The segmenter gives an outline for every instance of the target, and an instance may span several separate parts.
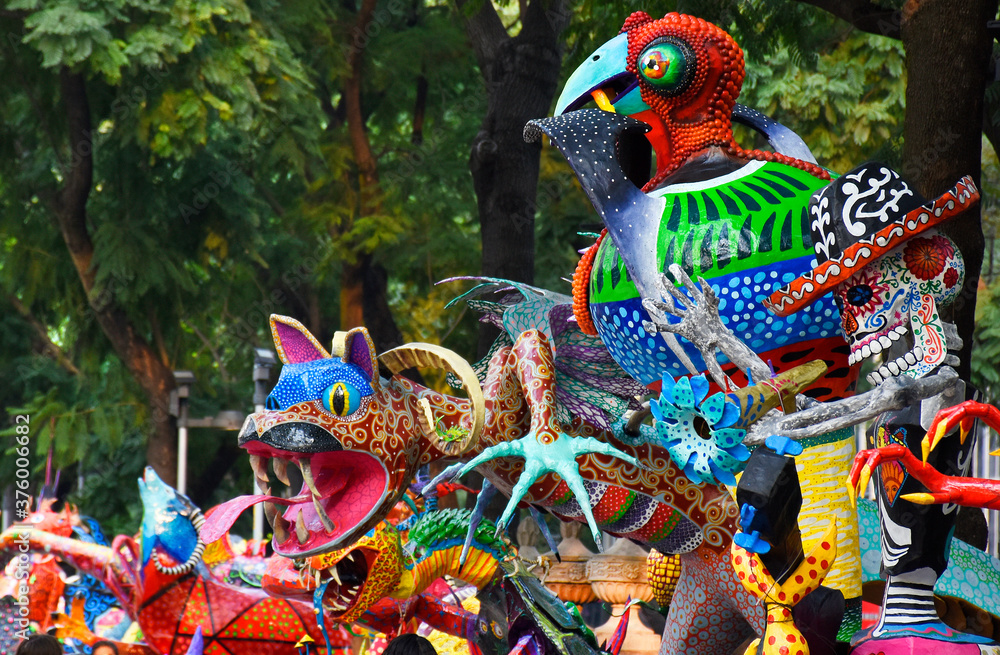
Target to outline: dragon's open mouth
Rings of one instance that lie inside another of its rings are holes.
[[[264,589],[272,596],[297,599],[311,604],[314,600],[314,592],[324,586],[322,602],[325,611],[331,619],[352,621],[367,609],[370,602],[365,593],[370,573],[379,555],[378,551],[362,546],[314,556],[293,559],[273,558],[269,561],[263,580]]]
[[[319,585],[327,584],[322,600],[323,607],[333,619],[337,619],[353,611],[368,580],[369,562],[361,549],[355,549],[335,563],[323,569],[313,569],[307,563],[307,570],[312,572],[314,584],[318,581]]]
[[[220,537],[247,508],[263,502],[265,516],[273,530],[273,545],[275,552],[283,556],[296,558],[314,555],[334,550],[358,536],[357,529],[370,519],[388,493],[388,473],[378,458],[364,452],[338,450],[308,454],[288,451],[255,440],[246,444],[260,495],[238,497],[217,508],[208,518],[202,531],[203,539],[208,543]],[[289,463],[301,472],[302,484],[297,494],[289,498],[271,495],[273,479],[290,487]]]

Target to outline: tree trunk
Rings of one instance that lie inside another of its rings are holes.
[[[152,430],[147,443],[147,461],[165,482],[172,485],[176,484],[177,457],[176,446],[176,423],[169,411],[169,397],[175,386],[172,370],[161,361],[157,353],[137,331],[115,301],[115,280],[100,289],[95,289],[97,269],[93,261],[94,247],[88,231],[86,207],[93,181],[93,146],[91,138],[91,119],[84,75],[63,68],[60,73],[61,90],[68,123],[69,144],[75,159],[64,172],[65,182],[54,203],[57,222],[96,319],[117,354],[146,394],[151,411]]]
[[[363,325],[367,327],[379,353],[401,344],[402,337],[389,308],[387,290],[387,275],[383,268],[373,265],[371,252],[359,252],[357,262],[343,265],[340,296],[341,330]],[[342,97],[358,178],[359,200],[357,211],[361,217],[381,210],[378,204],[379,182],[376,159],[370,144],[361,103],[361,86],[363,79],[363,53],[368,40],[367,33],[374,16],[376,0],[364,0],[358,13],[348,57],[351,74],[345,83]]]
[[[949,190],[961,176],[971,174],[980,184],[983,101],[993,40],[986,30],[987,21],[996,16],[998,0],[908,0],[902,14],[901,32],[907,59],[906,109],[904,123],[903,174],[929,199]],[[965,286],[955,306],[953,319],[964,342],[959,373],[965,379],[969,379],[977,292],[984,246],[980,211],[977,207],[942,225],[942,231],[955,240],[965,258],[966,266]]]
[[[530,120],[547,116],[557,89],[562,53],[561,32],[569,21],[561,0],[554,0],[546,5],[540,0],[534,0],[522,10],[520,33],[511,39],[490,2],[486,2],[467,22],[467,29],[486,85],[487,107],[482,126],[472,145],[470,160],[481,230],[483,275],[531,283],[534,278],[534,229],[540,153],[540,143],[525,143],[522,135],[525,124]],[[479,352],[485,354],[496,335],[495,329],[484,325],[480,333]]]

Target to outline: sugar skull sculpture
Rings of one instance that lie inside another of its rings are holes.
[[[979,195],[970,177],[962,178],[954,188],[931,202],[923,198],[891,169],[880,164],[866,164],[845,175],[815,195],[810,204],[811,230],[817,263],[813,270],[772,294],[768,302],[771,311],[786,316],[832,290],[841,313],[842,327],[850,348],[851,365],[879,357],[877,368],[866,377],[875,387],[898,375],[916,379],[934,373],[941,365],[958,361],[947,349],[958,350],[959,343],[949,341],[942,311],[948,311],[964,281],[964,260],[955,243],[933,228],[975,204]],[[854,637],[855,653],[908,653],[926,650],[926,639],[949,642],[980,652],[976,644],[990,641],[957,632],[939,621],[933,599],[933,586],[946,567],[948,550],[955,519],[956,506],[918,505],[904,499],[907,494],[926,491],[897,461],[880,465],[875,484],[882,531],[882,569],[887,579],[882,615],[875,627]],[[868,434],[869,448],[899,444],[919,455],[923,438],[936,409],[959,404],[966,399],[965,384],[960,382],[956,387],[897,411],[886,411],[877,417]],[[947,475],[963,475],[974,440],[950,439],[933,454],[932,465]]]
[[[930,230],[863,267],[846,281],[835,288],[834,295],[841,312],[842,327],[851,349],[849,360],[852,365],[876,355],[898,350],[893,344],[901,341],[913,346],[903,354],[892,358],[883,357],[883,364],[866,377],[874,386],[891,377],[904,374],[914,378],[922,377],[943,363],[946,353],[944,330],[938,307],[949,305],[957,295],[964,279],[964,259],[953,241],[935,230]]]

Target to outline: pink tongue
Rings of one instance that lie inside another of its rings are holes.
[[[244,495],[231,500],[216,507],[206,519],[205,523],[200,531],[200,537],[204,543],[209,544],[223,537],[245,510],[259,503],[266,502],[282,505],[290,505],[310,501],[309,495],[305,495],[291,498],[285,498],[266,495]]]

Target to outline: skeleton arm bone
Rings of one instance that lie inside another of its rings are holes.
[[[675,263],[668,268],[673,277],[684,285],[691,298],[683,294],[667,276],[661,275],[658,286],[660,294],[668,303],[646,298],[642,305],[654,320],[650,322],[645,322],[644,327],[648,332],[663,332],[679,335],[691,342],[701,353],[714,380],[724,389],[728,388],[728,380],[716,358],[716,350],[720,351],[741,370],[750,371],[756,383],[771,378],[771,368],[724,325],[718,313],[719,302],[712,288],[703,278],[699,278],[699,285],[695,284],[683,269]],[[680,323],[669,323],[668,315],[680,318]]]
[[[761,444],[769,435],[782,435],[796,440],[812,437],[867,421],[886,411],[897,410],[920,402],[954,388],[959,379],[957,373],[949,366],[942,366],[936,374],[915,380],[904,376],[891,378],[869,392],[838,401],[821,403],[789,415],[773,412],[750,428],[744,441],[746,445]]]

